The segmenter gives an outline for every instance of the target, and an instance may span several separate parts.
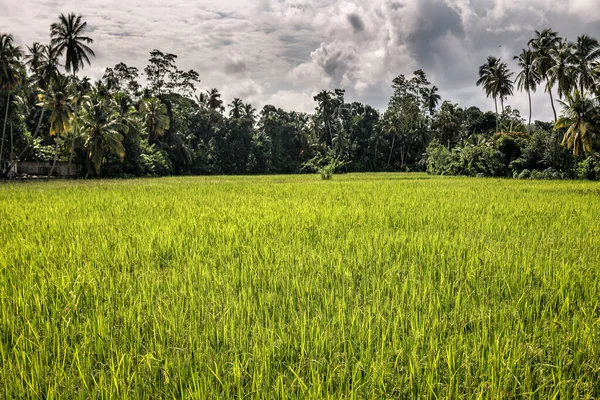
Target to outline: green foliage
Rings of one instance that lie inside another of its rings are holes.
[[[503,161],[504,155],[497,149],[493,143],[485,142],[474,144],[468,144],[453,151],[449,150],[437,141],[432,141],[426,151],[427,165],[427,172],[436,175],[454,175],[477,176],[495,177],[504,176],[506,172],[506,165]]]
[[[152,176],[164,176],[172,174],[172,167],[166,154],[164,151],[157,149],[155,144],[150,145],[146,140],[141,140],[141,149],[140,162],[143,169],[143,175]]]
[[[325,156],[318,155],[304,163],[302,171],[315,172],[320,176],[322,180],[330,180],[334,174],[342,170],[347,163],[342,160],[333,150],[329,150]]]
[[[457,167],[456,162],[457,157],[446,147],[436,140],[433,140],[426,149],[427,173],[434,175],[454,175]]]
[[[520,71],[516,78],[516,88],[530,92],[542,86],[552,98],[553,87],[566,100],[564,114],[555,127],[567,147],[571,146],[575,155],[567,154],[548,124],[536,122],[526,124],[519,111],[504,103],[513,91],[513,74],[502,60],[491,56],[480,69],[479,83],[496,102],[495,113],[442,100],[438,90],[420,69],[409,76],[399,75],[391,83],[393,91],[386,110],[381,114],[370,105],[347,102],[344,89],[324,90],[314,96],[315,110],[310,114],[283,110],[269,104],[259,112],[242,98],[224,99],[217,88],[198,91],[199,75],[194,71],[179,70],[177,55],[157,50],[151,51],[143,83],[138,68],[121,63],[107,69],[100,81],[93,82],[74,73],[90,63],[93,53],[86,21],[74,14],[67,14],[51,26],[51,44],[34,43],[23,52],[10,35],[2,34],[0,44],[0,97],[2,134],[0,157],[4,160],[47,160],[47,148],[54,144],[54,161],[62,160],[69,151],[81,174],[95,167],[98,177],[207,174],[299,174],[310,159],[318,159],[331,150],[339,163],[325,161],[313,169],[328,177],[336,171],[350,172],[428,170],[432,174],[483,176],[518,176],[525,169],[548,176],[575,177],[596,175],[575,171],[579,156],[596,154],[600,150],[598,102],[582,93],[597,91],[597,63],[600,58],[600,43],[584,34],[571,44],[550,29],[539,32],[517,58]],[[101,97],[96,104],[114,103],[117,116],[111,124],[119,129],[106,129],[96,123],[95,140],[91,140],[86,103],[93,92]],[[68,78],[61,73],[60,62],[73,74]]]
[[[506,171],[506,167],[502,160],[502,154],[496,149],[494,145],[487,143],[482,143],[475,145],[468,145],[462,148],[459,154],[458,166],[458,170],[461,175],[474,176],[500,177],[505,175]]]
[[[578,179],[600,180],[600,162],[597,157],[591,157],[591,156],[578,163],[576,170],[576,175]]]

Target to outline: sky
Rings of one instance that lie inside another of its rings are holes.
[[[570,40],[584,33],[600,38],[600,8],[596,0],[227,0],[0,0],[0,31],[14,34],[16,43],[24,46],[36,41],[49,42],[49,26],[62,13],[74,12],[82,15],[88,24],[96,57],[83,72],[94,79],[100,78],[106,68],[122,62],[143,70],[153,48],[178,55],[177,64],[182,69],[195,69],[200,75],[199,89],[219,88],[227,103],[237,96],[259,108],[268,103],[285,109],[310,112],[315,108],[314,95],[324,89],[345,88],[347,101],[361,101],[384,111],[391,93],[391,80],[400,74],[410,75],[415,69],[424,69],[431,82],[439,88],[442,98],[466,107],[474,105],[486,110],[493,110],[493,103],[476,84],[478,68],[490,54],[501,58],[516,72],[514,58],[537,30],[551,27]],[[551,120],[552,114],[549,97],[542,89],[533,95],[533,119]],[[517,92],[506,103],[521,110],[523,117],[528,114],[527,94]]]

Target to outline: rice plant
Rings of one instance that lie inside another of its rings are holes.
[[[7,398],[223,398],[227,399],[360,398],[492,399],[507,398],[596,398],[600,396],[600,184],[587,182],[558,182],[430,177],[419,174],[349,174],[325,182],[313,176],[167,178],[120,181],[31,183],[0,185],[0,396]]]

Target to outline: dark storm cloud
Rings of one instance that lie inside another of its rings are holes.
[[[232,75],[237,75],[245,73],[247,69],[247,65],[245,61],[242,59],[237,57],[233,57],[232,59],[225,64],[225,72],[228,74]]]
[[[347,16],[348,21],[351,25],[353,28],[355,32],[360,32],[364,31],[365,27],[365,25],[363,21],[359,15],[355,13],[352,13]]]
[[[501,58],[516,72],[516,66],[512,58],[526,45],[534,30],[551,27],[571,40],[584,33],[600,38],[600,8],[597,0],[346,0],[227,0],[216,3],[210,0],[173,0],[167,4],[142,0],[63,0],[0,0],[0,29],[14,34],[16,42],[24,46],[36,41],[48,43],[49,26],[60,13],[75,12],[83,15],[95,40],[93,47],[97,55],[83,72],[95,80],[101,77],[105,68],[121,61],[141,69],[146,65],[149,51],[156,48],[179,55],[178,64],[182,69],[195,68],[201,75],[203,89],[218,87],[228,103],[234,97],[241,97],[259,108],[266,104],[306,111],[314,110],[313,95],[321,89],[346,88],[347,101],[363,101],[383,110],[389,98],[391,80],[399,74],[410,74],[418,68],[424,69],[432,82],[439,87],[443,99],[488,109],[494,105],[475,84],[478,68],[490,54]],[[534,117],[549,119],[551,111],[548,95],[539,89],[534,95]],[[517,92],[507,103],[524,111],[527,107],[527,96]]]
[[[436,45],[437,40],[447,35],[454,35],[458,37],[464,37],[464,32],[460,15],[446,4],[440,1],[428,0],[419,3],[417,19],[414,24],[415,28],[406,39],[411,53],[418,62],[425,68],[430,66],[438,49]]]

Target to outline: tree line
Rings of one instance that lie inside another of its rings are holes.
[[[367,104],[346,101],[344,89],[324,90],[314,96],[315,110],[311,113],[287,111],[268,104],[259,111],[239,97],[226,102],[217,89],[199,90],[200,77],[196,71],[179,69],[176,55],[153,49],[143,71],[122,62],[107,70],[97,83],[79,75],[94,59],[93,39],[88,36],[88,26],[80,15],[61,15],[51,26],[48,44],[33,43],[25,49],[15,44],[11,34],[0,33],[0,102],[2,134],[0,146],[0,168],[5,176],[18,161],[37,161],[49,163],[51,176],[58,162],[76,165],[81,177],[120,177],[207,174],[277,174],[315,172],[327,167],[344,172],[381,171],[426,171],[437,174],[600,179],[600,168],[596,157],[600,114],[597,99],[600,89],[600,46],[597,40],[585,35],[570,43],[551,30],[539,31],[517,58],[520,70],[513,82],[513,74],[501,59],[491,56],[480,69],[478,82],[495,102],[495,112],[484,112],[476,107],[463,108],[449,101],[442,101],[438,91],[421,69],[408,76],[400,75],[392,81],[393,93],[385,110],[381,112]],[[562,111],[553,123],[531,122],[531,92],[544,85],[554,109],[553,88],[557,88]],[[528,123],[516,109],[504,104],[513,93],[515,86],[529,94],[530,104]]]

